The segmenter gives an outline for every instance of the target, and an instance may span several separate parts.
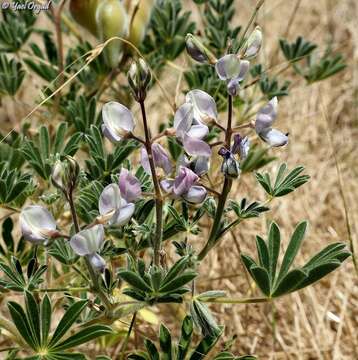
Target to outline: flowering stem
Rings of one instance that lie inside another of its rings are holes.
[[[213,224],[210,232],[208,241],[204,247],[198,255],[198,260],[203,260],[204,258],[215,245],[217,243],[218,235],[220,228],[222,217],[224,211],[227,198],[232,186],[232,179],[226,176],[223,185],[222,191],[219,196],[218,205],[215,216]],[[232,128],[233,101],[232,96],[228,95],[228,115],[227,126],[225,134],[225,145],[227,149],[230,149],[231,144]]]
[[[145,135],[145,141],[144,145],[146,149],[150,166],[153,183],[155,194],[156,220],[156,227],[155,238],[153,243],[154,251],[154,264],[158,266],[159,265],[161,245],[162,239],[162,230],[163,200],[161,192],[158,178],[156,172],[153,155],[152,148],[152,141],[150,135],[145,108],[144,101],[139,102],[141,110]]]
[[[85,260],[93,285],[93,291],[98,295],[101,300],[105,305],[107,309],[111,308],[111,304],[107,297],[100,288],[98,280],[98,277],[93,268],[88,258],[85,256]],[[73,199],[73,190],[71,189],[68,193],[67,199],[69,203],[74,226],[76,233],[80,232],[80,228],[76,211]]]

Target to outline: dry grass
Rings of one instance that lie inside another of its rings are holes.
[[[303,164],[311,178],[310,182],[291,195],[273,202],[271,212],[257,220],[246,221],[235,230],[234,237],[229,233],[218,248],[207,257],[201,268],[203,275],[197,282],[199,290],[218,288],[227,291],[231,296],[242,297],[255,294],[257,290],[252,293],[240,263],[237,245],[239,241],[242,252],[255,253],[254,238],[256,234],[265,235],[269,220],[275,220],[282,227],[284,247],[294,227],[302,219],[308,219],[311,225],[299,259],[300,264],[312,254],[331,242],[348,239],[345,215],[333,153],[337,156],[342,177],[343,187],[349,213],[353,240],[358,248],[358,191],[357,187],[358,129],[358,34],[357,30],[358,4],[353,0],[290,0],[267,0],[258,18],[258,23],[264,28],[265,44],[261,59],[267,63],[277,51],[277,38],[289,31],[289,37],[292,41],[298,34],[321,44],[332,40],[334,48],[344,53],[349,65],[347,69],[330,80],[307,87],[303,81],[293,77],[292,95],[280,101],[279,116],[280,128],[289,130],[291,140],[288,147],[274,151],[281,161],[286,161],[290,167]],[[300,359],[349,360],[358,359],[358,283],[352,262],[349,260],[337,271],[316,285],[277,301],[274,309],[269,305],[216,305],[211,307],[220,323],[226,324],[225,339],[229,340],[233,335],[237,336],[232,349],[240,353],[255,353],[262,359]],[[264,199],[264,195],[254,183],[252,175],[243,176],[233,197],[238,198],[249,193],[250,200]],[[238,9],[238,22],[243,23],[248,19],[255,4],[254,0],[236,0]],[[172,74],[163,84],[174,98],[179,75],[174,69]],[[160,107],[164,102],[159,92],[150,96],[150,101],[158,111],[158,115],[170,110],[168,106]],[[6,109],[7,118],[21,118],[29,109],[18,109],[7,104]],[[179,321],[169,314],[164,320],[172,329]],[[194,247],[200,248],[200,238],[193,238]],[[333,147],[327,135],[328,125],[332,135]],[[272,312],[275,311],[276,325],[272,325]],[[279,161],[268,167],[273,170],[279,166]],[[178,64],[185,66],[187,60],[181,59]],[[283,61],[282,57],[274,55],[277,62]],[[297,14],[291,15],[299,2]],[[326,111],[328,123],[323,115],[322,108]]]

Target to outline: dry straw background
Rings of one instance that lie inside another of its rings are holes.
[[[197,282],[198,290],[223,289],[234,297],[245,297],[257,294],[257,290],[248,283],[238,256],[238,246],[244,252],[255,254],[254,238],[256,234],[265,235],[269,221],[274,220],[281,226],[284,247],[294,227],[300,220],[309,219],[310,225],[298,262],[302,263],[311,255],[329,243],[349,239],[345,207],[348,213],[352,240],[358,248],[358,92],[358,3],[354,0],[266,0],[256,21],[263,27],[265,42],[261,56],[264,63],[271,64],[273,57],[276,63],[285,61],[277,51],[278,38],[286,33],[291,41],[299,35],[321,44],[331,40],[334,49],[343,53],[348,64],[347,69],[327,81],[309,86],[290,72],[285,73],[292,81],[290,96],[282,99],[279,105],[279,127],[290,132],[290,142],[287,147],[272,152],[280,159],[267,167],[270,171],[276,169],[283,160],[291,167],[303,164],[311,178],[310,182],[292,194],[271,203],[272,211],[256,220],[249,220],[239,225],[233,237],[230,233],[202,265],[202,275]],[[241,353],[255,353],[260,359],[337,360],[358,360],[358,276],[354,271],[352,261],[348,260],[340,269],[314,286],[279,300],[275,304],[275,309],[266,304],[250,305],[216,305],[211,307],[219,322],[226,325],[225,340],[229,340],[233,335],[237,336],[231,349]],[[27,106],[2,102],[0,114],[2,132],[20,124],[19,120],[32,109],[36,99],[26,97]],[[236,199],[246,196],[253,200],[257,199],[264,200],[265,196],[250,174],[242,177],[232,197]],[[182,85],[180,71],[172,68],[162,84],[173,99],[176,95],[179,104],[182,99],[179,91]],[[159,90],[150,94],[151,114],[161,120],[162,114],[169,111]],[[236,22],[243,24],[247,22],[255,5],[255,0],[235,0],[238,8]],[[158,314],[172,330],[180,322],[177,318],[178,308],[167,308],[160,306]],[[149,326],[142,322],[139,326],[140,331],[155,337],[158,328]],[[176,65],[184,68],[188,66],[188,59],[184,55]],[[200,249],[201,236],[192,239],[193,245]],[[274,310],[276,319],[275,334],[273,338],[272,314]],[[200,27],[200,19],[194,7],[194,14]],[[341,184],[335,161],[335,156],[341,175]],[[192,2],[187,1],[186,7],[193,7]],[[167,257],[172,258],[170,249]]]

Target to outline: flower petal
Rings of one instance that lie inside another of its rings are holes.
[[[247,47],[243,56],[248,59],[251,59],[257,56],[262,44],[262,33],[261,29],[258,25],[253,32],[252,32],[247,41]]]
[[[218,115],[216,104],[214,98],[207,93],[201,90],[196,89],[189,91],[186,95],[186,103],[192,104],[194,113],[193,114],[195,121],[204,121],[210,119],[217,119]]]
[[[155,165],[163,169],[166,175],[170,174],[172,171],[172,165],[170,161],[169,156],[165,149],[159,144],[155,142],[152,146],[152,148],[153,156]]]
[[[211,153],[211,149],[209,145],[205,142],[199,139],[196,139],[185,135],[183,143],[184,148],[186,152],[190,155],[195,156],[195,155],[199,156],[203,156],[210,157]]]
[[[51,213],[45,208],[37,205],[25,207],[21,212],[19,220],[21,228],[22,233],[25,239],[32,242],[37,243],[43,242],[50,237],[52,232],[56,231],[56,222]]]
[[[182,105],[181,105],[176,112],[174,118],[174,127],[176,130],[176,137],[181,140],[185,137],[184,136],[189,130],[192,125],[193,121],[194,112],[193,111],[193,107],[190,103],[186,103]]]
[[[256,119],[255,128],[257,133],[260,134],[260,132],[271,127],[277,116],[277,112],[278,102],[277,97],[272,98],[267,104],[258,111]]]
[[[135,205],[132,203],[126,203],[125,205],[120,208],[112,218],[111,221],[111,225],[122,226],[128,223],[134,213],[135,209]]]
[[[180,196],[188,192],[191,187],[195,184],[199,177],[191,170],[185,167],[181,166],[180,166],[178,170],[178,173],[174,181],[173,191],[175,195]]]
[[[217,74],[221,80],[230,80],[238,77],[240,73],[240,60],[237,55],[233,54],[227,54],[218,60],[215,66]]]
[[[103,124],[102,128],[103,134],[107,137],[112,141],[121,141],[123,137],[126,133],[134,131],[135,124],[132,113],[128,108],[121,104],[116,102],[111,102],[107,103],[103,106],[102,111]]]
[[[288,136],[276,129],[269,129],[260,133],[259,136],[267,143],[271,146],[274,147],[278,147],[286,145],[288,142]]]
[[[192,186],[187,193],[183,195],[183,198],[187,201],[194,204],[202,203],[205,199],[207,195],[207,190],[202,186]]]
[[[234,143],[232,146],[231,152],[234,154],[239,154],[241,160],[244,160],[247,156],[249,152],[250,146],[250,141],[248,137],[247,136],[243,138],[238,134],[237,133],[234,137]]]
[[[101,215],[105,215],[111,212],[111,211],[119,209],[121,205],[121,195],[119,186],[116,184],[110,184],[105,187],[100,196],[99,201],[99,211]]]
[[[73,236],[70,241],[70,245],[76,254],[82,256],[93,254],[97,252],[100,248],[104,240],[104,230],[103,225],[96,225],[91,228],[81,231]]]
[[[138,199],[141,195],[141,185],[139,181],[136,177],[131,174],[130,174],[128,170],[122,167],[121,172],[119,178],[119,186],[121,195],[128,203],[133,202]]]
[[[164,192],[168,193],[172,193],[174,184],[174,180],[169,179],[165,179],[160,182],[161,188],[162,188]]]
[[[98,272],[103,272],[106,266],[106,262],[105,261],[99,254],[95,253],[88,255],[88,257],[89,261],[94,269]]]
[[[209,133],[209,129],[206,125],[202,124],[198,124],[200,125],[195,125],[191,126],[190,130],[185,134],[188,136],[197,139],[201,139],[205,138],[208,134]]]

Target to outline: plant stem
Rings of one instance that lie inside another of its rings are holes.
[[[98,277],[91,264],[88,258],[85,255],[85,262],[89,272],[90,276],[92,282],[93,290],[99,297],[106,307],[108,310],[112,306],[109,300],[102,290],[100,288],[98,280]],[[80,232],[80,228],[76,211],[73,199],[73,192],[71,189],[68,194],[67,199],[69,203],[72,217],[76,233]]]
[[[198,260],[201,261],[215,245],[217,242],[217,238],[218,232],[220,228],[222,216],[224,211],[227,198],[232,186],[232,178],[225,177],[223,186],[222,191],[219,196],[218,205],[215,216],[213,224],[210,232],[208,241],[204,247],[198,255]],[[227,126],[225,134],[225,145],[228,150],[231,146],[232,126],[233,102],[232,96],[228,95],[228,113]]]
[[[139,102],[141,110],[145,135],[145,143],[144,145],[146,149],[150,166],[152,178],[155,194],[156,222],[156,227],[155,238],[153,243],[154,259],[154,264],[158,266],[160,261],[160,254],[162,239],[162,228],[163,206],[163,200],[161,192],[158,178],[156,172],[152,149],[152,142],[149,130],[144,102],[143,100]]]
[[[256,297],[252,298],[223,298],[207,299],[203,299],[199,301],[209,303],[228,304],[242,304],[261,303],[267,303],[272,301],[272,299],[263,297]]]
[[[245,39],[247,32],[255,18],[259,10],[264,3],[265,0],[259,0],[251,17],[241,37],[239,42],[240,48],[241,48]]]
[[[136,311],[133,315],[128,331],[121,350],[121,360],[124,360],[125,353],[130,337],[131,333],[135,323],[136,319],[137,312]]]

